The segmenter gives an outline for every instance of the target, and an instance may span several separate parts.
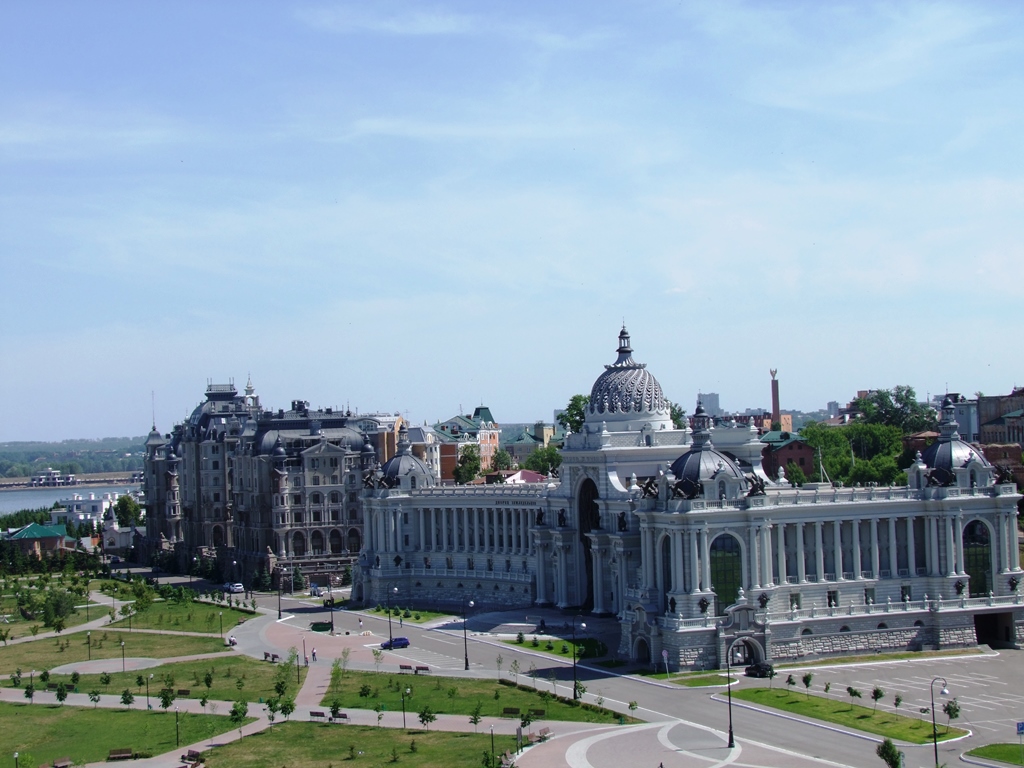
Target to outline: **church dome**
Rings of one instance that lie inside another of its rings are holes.
[[[713,481],[746,482],[742,471],[735,461],[725,454],[715,449],[711,441],[711,417],[707,415],[702,405],[699,402],[693,416],[694,427],[692,447],[671,465],[671,471],[684,494],[689,498],[698,494],[703,483]]]
[[[952,479],[954,469],[963,468],[974,460],[985,467],[989,467],[989,463],[981,453],[959,437],[958,425],[955,419],[955,409],[951,399],[947,395],[942,404],[942,418],[939,424],[940,437],[922,453],[921,459],[926,466],[933,470],[933,477],[940,481]]]
[[[587,409],[587,420],[592,422],[632,420],[664,421],[668,419],[669,405],[664,397],[661,386],[655,377],[646,369],[646,365],[633,361],[628,331],[623,327],[619,335],[618,357],[614,364],[604,366],[605,370],[593,384]]]

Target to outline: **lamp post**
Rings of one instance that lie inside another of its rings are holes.
[[[735,745],[732,714],[731,679],[731,663],[732,647],[730,646],[726,651],[727,673],[727,688],[728,710],[728,720],[729,724],[728,733],[728,748],[733,749]]]
[[[179,709],[176,705],[175,710],[176,738],[176,747],[180,747],[180,739],[179,716]]]
[[[87,638],[88,660],[92,661],[91,660],[91,631],[87,631]]]
[[[406,709],[405,704],[406,696],[411,694],[411,688],[405,688],[402,692],[402,700],[403,722],[403,729],[407,728],[406,727]]]
[[[940,692],[941,695],[948,696],[949,692],[947,686],[947,681],[941,677],[935,677],[930,684],[931,706],[931,710],[933,730],[933,741],[934,765],[938,768],[939,762],[937,748],[937,730],[935,716],[935,708],[934,683],[941,681],[942,685]]]
[[[495,763],[494,733],[493,728],[493,724],[490,727],[491,751],[491,765],[493,766]]]
[[[146,679],[146,690],[147,710],[151,709],[150,704],[150,681],[153,677],[153,674],[151,672]]]
[[[190,585],[192,585],[194,572],[196,567],[197,559],[196,557],[192,557],[189,573],[189,581]]]
[[[122,672],[125,673],[125,642],[121,640],[120,644],[122,655]]]
[[[463,621],[464,637],[465,665],[465,670],[469,671],[470,667],[468,652],[467,621],[467,604],[463,595],[463,604],[462,608],[464,623]],[[475,604],[471,599],[468,603],[468,608],[473,608]]]
[[[278,583],[278,620],[282,619],[281,601],[282,597],[283,575],[284,575],[283,570],[279,567],[277,567]]]
[[[19,764],[19,753],[15,751],[13,755],[15,763],[15,768],[18,768]]]
[[[576,619],[582,619],[582,616],[576,615],[573,619],[572,626],[573,648],[573,699],[578,700],[579,698],[577,680],[577,666],[576,659],[577,655],[576,642]],[[580,629],[586,629],[586,624],[581,621],[580,624]]]
[[[218,616],[219,614],[220,624],[220,636],[222,640],[223,638],[223,612],[219,610]]]
[[[391,614],[391,605],[390,603],[392,592],[397,594],[399,588],[391,586],[393,585],[389,582],[387,586],[387,605],[388,613],[389,635],[389,646],[393,645],[392,623]]]

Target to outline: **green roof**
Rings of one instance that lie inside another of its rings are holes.
[[[60,525],[54,526],[46,526],[35,523],[30,523],[12,535],[11,539],[32,539],[51,538],[58,537],[63,538],[67,536],[67,532],[65,527]]]

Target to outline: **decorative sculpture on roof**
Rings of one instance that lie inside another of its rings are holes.
[[[673,497],[691,500],[703,495],[703,486],[702,482],[693,480],[689,478],[685,478],[674,484],[673,489]]]
[[[750,490],[746,493],[747,497],[761,496],[766,495],[764,479],[755,474],[751,473],[746,475],[746,478],[750,486]]]
[[[657,498],[659,494],[658,495],[657,479],[654,477],[649,477],[644,480],[640,487],[643,498]]]

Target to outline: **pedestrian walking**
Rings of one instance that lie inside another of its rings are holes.
[[[363,627],[363,621],[360,617],[359,620],[359,627],[361,631]]]
[[[404,616],[400,615],[400,628],[404,627],[403,626],[403,617]]]
[[[317,655],[315,647],[313,647],[311,653],[313,662],[317,662]]]

